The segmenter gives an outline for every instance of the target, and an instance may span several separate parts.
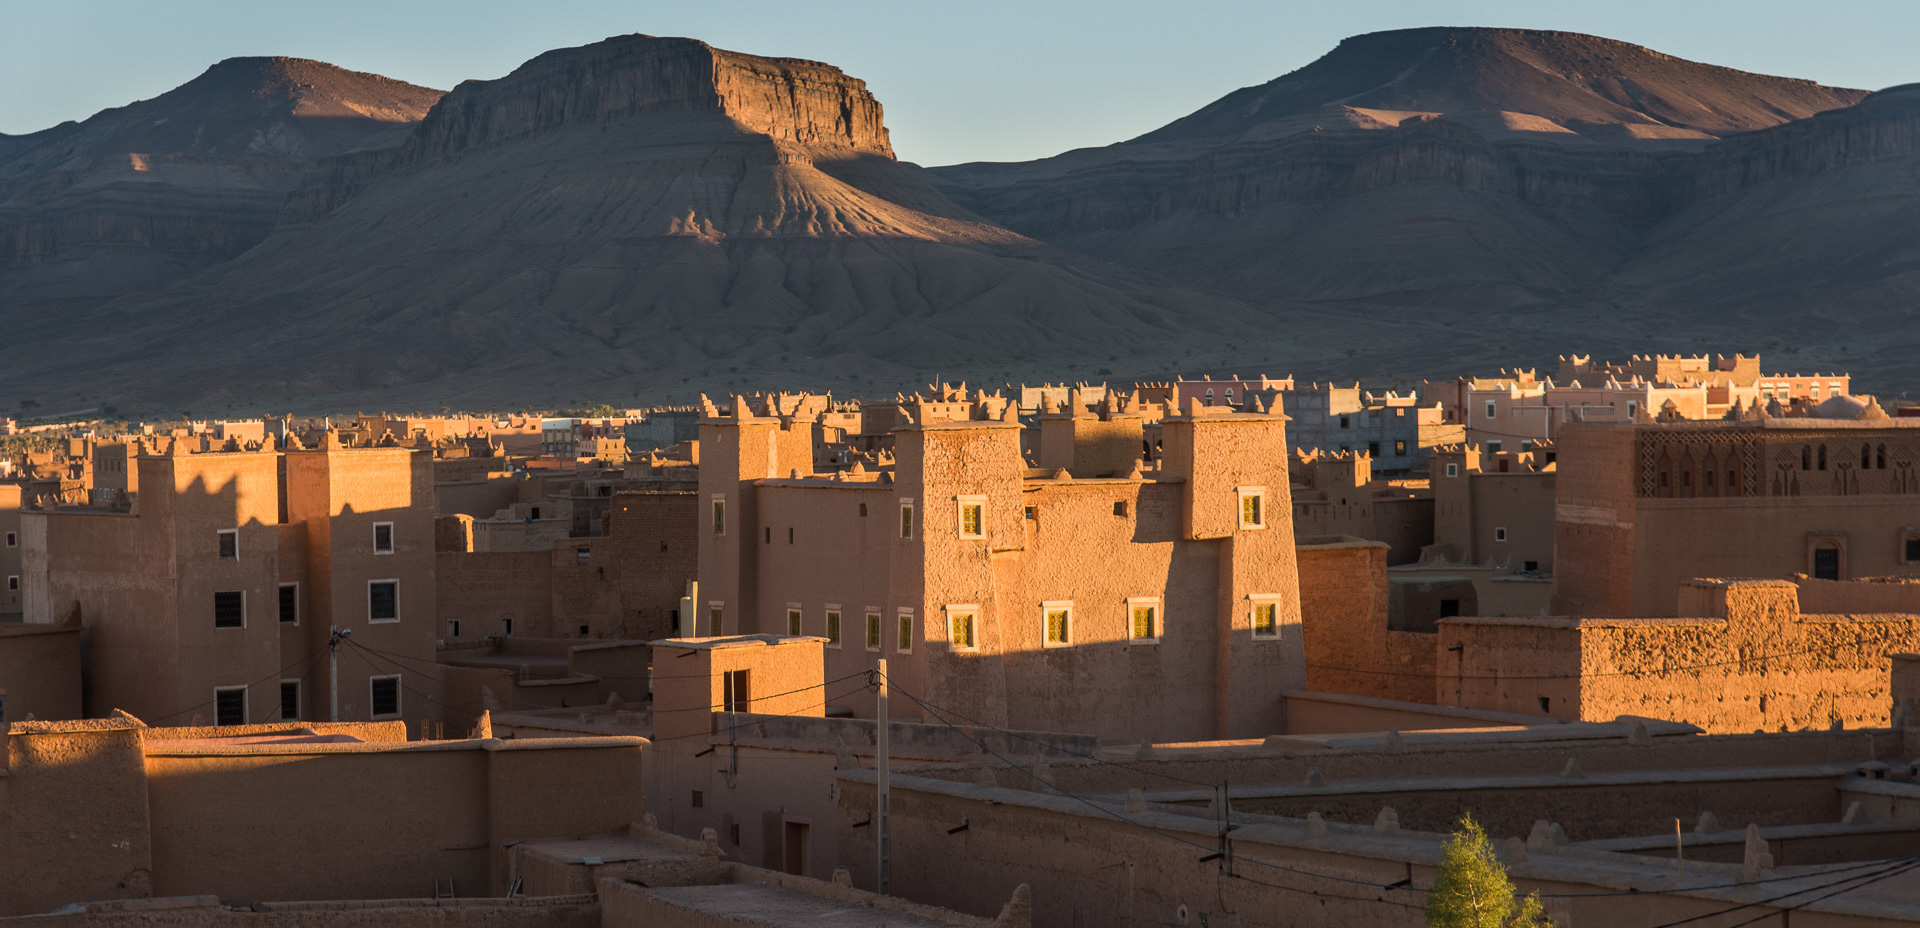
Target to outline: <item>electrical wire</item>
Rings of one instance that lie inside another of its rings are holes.
[[[266,676],[245,685],[241,688],[247,691],[268,681],[278,679],[295,667],[304,664],[311,664],[318,656],[318,651],[303,657]],[[152,722],[146,723],[151,727],[167,727],[157,724],[176,717],[217,703],[218,694],[214,698],[159,717]]]
[[[1719,910],[1657,925],[1652,928],[1672,928],[1771,903],[1846,883],[1864,880],[1859,887],[1887,878],[1920,865],[1920,856],[1898,859],[1888,866],[1867,874],[1861,874]],[[1784,910],[1791,910],[1858,887],[1854,886],[1825,896],[1803,902]],[[1770,917],[1780,912],[1764,913],[1760,918]],[[1759,919],[1751,919],[1740,924],[1747,924]]]

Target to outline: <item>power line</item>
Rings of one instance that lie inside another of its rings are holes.
[[[286,665],[279,670],[245,685],[241,688],[249,693],[252,688],[271,680],[279,678],[294,667],[304,664],[311,664],[318,656],[317,652]],[[217,692],[214,698],[157,718],[155,722],[163,722],[189,712],[217,703],[218,697]],[[150,722],[150,727],[165,727]]]
[[[1653,928],[1671,928],[1759,906],[1767,905],[1781,900],[1843,884],[1863,880],[1867,881],[1832,894],[1803,902],[1782,911],[1787,911],[1888,877],[1920,865],[1920,855],[1912,857],[1899,858],[1890,865],[1866,874],[1860,874],[1735,906],[1658,925]],[[1764,918],[1780,913],[1768,912],[1759,917]],[[1750,919],[1746,924],[1758,919]]]

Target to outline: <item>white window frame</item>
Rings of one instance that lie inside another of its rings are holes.
[[[247,720],[249,715],[249,702],[247,695],[248,685],[232,685],[230,686],[218,686],[214,688],[215,695],[214,706],[214,722],[216,727],[226,727],[219,720],[219,694],[229,692],[239,692],[241,696],[241,721],[234,724],[243,726],[249,724]]]
[[[863,641],[866,651],[876,653],[881,651],[884,643],[884,611],[877,607],[868,607],[865,611],[865,615],[868,626],[863,630],[864,636]]]
[[[727,500],[725,494],[713,494],[710,499],[709,517],[710,515],[709,527],[715,537],[725,537],[727,533]]]
[[[1494,527],[1494,542],[1503,543],[1508,540],[1508,535],[1506,527],[1502,526]]]
[[[394,523],[389,521],[373,523],[372,531],[373,535],[373,554],[378,555],[394,555],[397,544],[394,532]],[[384,550],[379,547],[379,529],[384,526],[387,530],[388,547]]]
[[[956,529],[958,537],[963,540],[983,540],[987,537],[986,514],[986,495],[960,495],[955,497],[956,503]],[[979,510],[979,520],[978,531],[969,533],[966,528],[966,512],[969,506],[977,506]]]
[[[979,650],[980,632],[980,607],[976,604],[950,604],[943,607],[947,626],[946,642],[950,650],[962,652],[975,652]],[[965,645],[958,645],[953,642],[956,620],[961,616],[967,617],[970,643]]]
[[[368,678],[369,693],[368,716],[370,720],[389,720],[404,718],[404,687],[402,683],[402,674],[388,674],[386,675],[373,675]],[[376,681],[394,680],[395,712],[383,715],[374,713],[374,694],[373,687]]]
[[[217,605],[214,618],[215,622],[214,626],[215,630],[238,630],[247,628],[249,619],[247,603],[247,590],[214,590],[214,594],[238,592],[240,596],[241,610],[241,622],[239,626],[221,626],[218,624]]]
[[[910,607],[899,607],[896,611],[896,617],[895,624],[897,636],[896,647],[898,653],[912,653],[912,646],[917,627],[914,621],[914,609]],[[899,634],[904,619],[906,634]]]
[[[1268,527],[1266,499],[1266,488],[1261,486],[1236,487],[1236,522],[1240,530],[1262,530]],[[1257,500],[1258,521],[1250,523],[1245,520],[1246,501],[1251,498]]]
[[[1041,640],[1044,648],[1060,648],[1071,647],[1073,643],[1073,627],[1074,621],[1072,601],[1047,601],[1041,603]],[[1050,639],[1050,614],[1057,611],[1065,611],[1064,631],[1064,640],[1057,642]]]
[[[7,579],[8,581],[8,591],[19,591],[19,575],[9,575]]]
[[[896,526],[899,538],[903,540],[912,540],[914,536],[914,499],[903,497],[899,499],[900,519]]]
[[[824,631],[827,638],[826,647],[834,649],[842,648],[845,634],[843,610],[839,604],[825,604],[823,611]]]
[[[238,529],[224,529],[216,531],[217,538],[222,539],[226,536],[233,536],[234,554],[232,558],[227,558],[218,554],[218,542],[217,540],[216,555],[217,560],[233,560],[238,561],[240,557],[240,549]]]
[[[800,603],[787,603],[785,611],[787,635],[796,637],[803,634],[804,626],[804,609]]]
[[[1252,637],[1256,640],[1266,642],[1274,642],[1282,639],[1281,624],[1279,620],[1278,604],[1285,598],[1278,594],[1249,594],[1249,627]],[[1272,632],[1263,634],[1258,630],[1257,613],[1261,607],[1271,607],[1274,611],[1274,623]]]
[[[282,689],[288,684],[293,684],[296,689],[295,701],[297,710],[304,711],[304,688],[300,679],[296,678],[283,678],[279,682]],[[291,719],[287,718],[282,710],[284,706],[284,696],[282,692],[276,692],[276,719],[283,721],[295,721],[302,720],[298,715]]]
[[[1159,644],[1165,634],[1165,618],[1162,597],[1129,597],[1124,600],[1124,609],[1123,613],[1125,642],[1129,645],[1139,645]],[[1154,611],[1154,636],[1145,638],[1134,636],[1133,611],[1138,606],[1151,606]]]
[[[287,624],[297,627],[301,625],[302,601],[299,582],[284,582],[276,585],[276,619],[282,624]],[[291,587],[294,591],[294,619],[290,624],[279,618],[279,612],[278,591]]]
[[[1445,477],[1452,478],[1458,477],[1458,463],[1450,462],[1445,465]]]
[[[1497,417],[1497,403],[1493,400],[1485,400],[1485,414],[1483,418],[1486,420],[1495,420]]]
[[[398,624],[402,619],[401,613],[398,577],[367,580],[368,600],[368,624]],[[375,584],[389,583],[394,585],[394,617],[387,619],[374,619],[372,613],[371,591]]]

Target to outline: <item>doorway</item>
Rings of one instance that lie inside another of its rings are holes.
[[[782,866],[783,871],[789,874],[811,876],[810,819],[787,817],[783,817],[783,843]]]

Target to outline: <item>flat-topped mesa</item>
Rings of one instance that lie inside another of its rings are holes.
[[[499,80],[463,82],[436,105],[403,149],[398,160],[404,164],[447,158],[468,150],[573,125],[603,124],[648,114],[705,113],[726,116],[746,130],[804,146],[893,157],[881,107],[862,82],[827,64],[799,59],[761,57],[720,50],[693,39],[629,35],[539,55]]]

